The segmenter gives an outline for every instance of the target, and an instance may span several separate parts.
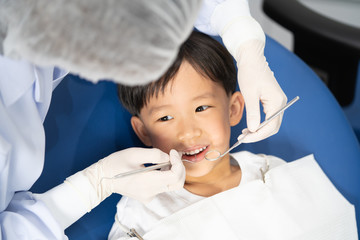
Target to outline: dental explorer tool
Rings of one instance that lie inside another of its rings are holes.
[[[224,156],[232,150],[241,144],[243,139],[251,132],[247,132],[242,134],[238,137],[238,141],[235,144],[222,154],[217,150],[212,150],[206,153],[205,155],[205,159],[209,161],[214,161]],[[296,96],[295,98],[290,101],[283,107],[270,117],[260,124],[258,128],[255,130],[257,131],[266,125],[275,118],[283,112],[298,100],[299,100],[299,96]],[[208,154],[216,154],[216,156],[212,157]]]
[[[171,166],[171,163],[169,162],[164,162],[166,163],[162,163],[158,164],[143,168],[131,171],[118,174],[113,177],[107,179],[115,179],[128,176],[135,174],[141,173],[143,172],[147,172],[152,170],[161,169],[161,168]]]
[[[147,167],[146,167],[139,169],[126,172],[118,174],[112,177],[104,177],[100,180],[102,181],[103,179],[107,179],[111,180],[112,179],[116,179],[124,177],[129,176],[136,174],[150,171],[160,169],[164,167],[170,167],[171,165],[171,163],[170,162],[167,162],[163,163],[157,164]],[[182,161],[190,162],[192,162],[185,159],[182,159]]]

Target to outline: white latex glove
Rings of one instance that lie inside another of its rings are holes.
[[[259,141],[277,133],[280,127],[282,120],[282,114],[270,122],[265,126],[256,132],[254,132],[258,127],[260,123],[260,109],[259,100],[261,103],[267,119],[286,104],[287,100],[286,96],[277,82],[272,71],[270,69],[264,55],[264,42],[257,40],[251,40],[241,45],[236,56],[238,71],[238,80],[239,86],[245,101],[247,123],[248,129],[251,133],[246,136],[243,142],[254,142]]]
[[[107,157],[101,160],[84,170],[84,173],[97,191],[98,196],[101,201],[108,197],[112,193],[116,193],[136,199],[143,202],[148,202],[156,195],[163,192],[176,190],[183,187],[185,179],[185,169],[181,160],[181,155],[173,149],[169,155],[157,149],[131,148],[114,153]],[[101,179],[104,177],[112,177],[120,173],[126,172],[142,168],[144,163],[151,163],[156,164],[170,161],[172,165],[171,170],[165,171],[151,171],[116,179]]]
[[[112,154],[87,168],[73,175],[66,179],[65,183],[54,188],[45,193],[34,196],[43,201],[47,206],[62,227],[65,229],[87,212],[89,212],[102,201],[113,193],[117,193],[123,195],[136,199],[142,202],[148,202],[156,195],[160,193],[179,189],[183,187],[185,180],[185,169],[182,163],[180,154],[176,150],[171,150],[169,155],[157,149],[134,148],[130,148]],[[170,161],[172,166],[169,170],[159,171],[156,170],[116,179],[101,179],[104,178],[110,178],[118,174],[142,168],[144,163],[152,163],[156,164]]]
[[[246,111],[248,131],[254,132],[260,124],[260,101],[262,105],[267,118],[274,114],[278,110],[286,104],[287,99],[276,80],[264,56],[265,35],[260,25],[255,19],[251,17],[247,0],[205,0],[196,26],[202,31],[212,34],[218,34],[221,36],[225,46],[237,62],[238,72],[238,80],[239,86],[244,98]],[[282,119],[281,115],[259,130],[258,132],[249,134],[244,138],[243,142],[255,142],[266,138],[278,132]],[[210,24],[205,23],[210,22]]]

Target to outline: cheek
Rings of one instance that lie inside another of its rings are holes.
[[[207,127],[209,136],[213,139],[212,140],[217,142],[218,144],[223,143],[228,144],[230,137],[230,127],[229,120],[227,116],[223,114],[220,114],[210,122],[207,123],[209,123]]]
[[[152,146],[161,150],[164,152],[169,153],[172,148],[173,148],[172,145],[173,139],[172,132],[159,129],[155,132],[151,132],[150,135],[151,140],[152,142]]]

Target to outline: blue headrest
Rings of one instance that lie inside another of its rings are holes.
[[[310,68],[297,57],[270,38],[267,38],[265,53],[271,68],[289,100],[298,95],[302,98],[285,112],[282,125],[279,133],[261,142],[241,145],[237,150],[247,150],[257,153],[271,154],[289,161],[294,160],[309,154],[313,153],[319,164],[341,193],[353,204],[357,207],[357,218],[360,223],[360,148],[354,134],[339,105],[326,87]],[[129,147],[142,145],[132,130],[129,120],[130,116],[118,102],[115,83],[107,82],[102,82],[95,84],[87,82],[74,75],[68,75],[54,92],[51,106],[44,125],[46,133],[46,158],[43,174],[33,187],[31,191],[42,192],[63,182],[66,177],[88,166],[115,151]],[[105,239],[113,223],[116,210],[116,204],[120,197],[114,194],[90,213],[86,215],[66,230],[69,239]],[[245,127],[245,115],[242,122],[232,129],[232,143]]]

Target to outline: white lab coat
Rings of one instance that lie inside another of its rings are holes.
[[[31,193],[27,192],[40,176],[44,163],[45,137],[44,133],[43,122],[49,107],[53,88],[60,82],[65,73],[54,69],[54,67],[38,67],[25,61],[15,61],[7,59],[0,55],[0,213],[1,237],[5,239],[66,239],[64,234],[43,203],[35,200]]]
[[[43,202],[39,201],[28,191],[39,177],[42,171],[44,163],[45,139],[43,123],[50,104],[53,88],[62,78],[64,73],[53,67],[39,67],[24,61],[15,61],[7,59],[0,55],[0,229],[1,239],[67,239],[62,229]],[[200,30],[209,34],[215,34],[211,21],[215,21],[219,28],[226,26],[228,18],[210,18],[216,6],[225,0],[206,0],[203,7],[198,20],[195,25]],[[243,9],[244,14],[249,15],[247,0],[227,0],[234,3],[233,10],[239,10]],[[220,11],[219,16],[231,16],[225,13]],[[234,11],[233,15],[239,12]]]

